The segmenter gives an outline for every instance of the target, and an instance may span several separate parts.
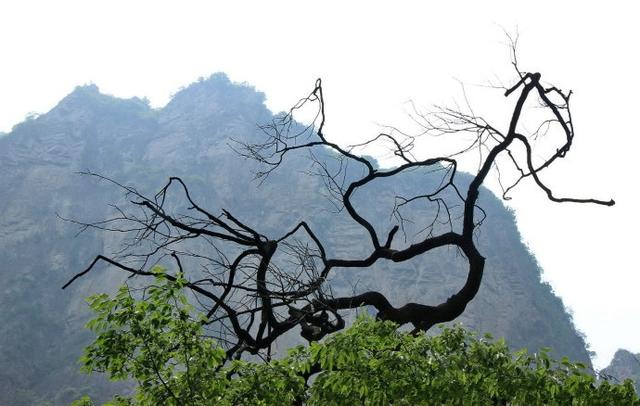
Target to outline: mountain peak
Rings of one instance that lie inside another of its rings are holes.
[[[89,99],[101,97],[109,97],[102,94],[99,89],[98,86],[92,83],[88,83],[90,84],[80,85],[75,87],[73,91],[63,98],[58,104],[58,106],[68,104],[72,104],[79,101],[86,101]]]
[[[89,84],[80,85],[76,86],[72,93],[71,94],[77,93],[78,94],[99,94],[100,92],[99,88],[98,87],[95,83],[87,83]]]
[[[640,392],[640,354],[634,354],[628,350],[620,349],[616,351],[616,352],[609,366],[602,371],[607,375],[609,375],[620,381],[628,378],[635,381],[636,390]]]
[[[247,110],[266,111],[264,93],[258,91],[252,86],[246,83],[232,82],[225,73],[219,72],[213,74],[206,78],[202,77],[195,82],[178,91],[163,110],[170,113],[174,112],[187,112],[201,114],[208,116],[213,114],[218,115],[228,112]]]
[[[152,110],[147,101],[136,97],[125,99],[106,94],[101,92],[97,85],[92,83],[84,85],[78,86],[69,94],[62,99],[51,111],[54,115],[60,114],[65,116],[70,114],[74,115],[91,112],[96,113],[100,112],[102,113],[119,111],[137,114],[143,111]]]
[[[634,357],[634,355],[633,353],[625,349],[618,349],[615,354],[614,357],[615,358],[623,358]],[[640,354],[637,354],[636,356],[640,355]]]
[[[622,349],[618,349],[614,355],[611,365],[623,366],[627,369],[631,370],[640,375],[640,354],[634,354],[628,350]]]

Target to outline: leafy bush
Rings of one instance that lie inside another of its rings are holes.
[[[489,337],[478,338],[460,327],[443,328],[437,336],[399,332],[395,323],[376,321],[367,316],[360,317],[351,328],[307,347],[300,346],[290,350],[284,358],[263,363],[236,360],[227,362],[224,351],[213,339],[205,337],[201,320],[182,292],[185,281],[180,274],[175,282],[163,279],[163,271],[158,267],[156,283],[146,289],[141,300],[135,298],[130,288],[124,285],[113,298],[103,294],[90,297],[89,304],[97,315],[87,326],[98,336],[86,349],[82,361],[86,372],[105,372],[114,380],[134,379],[137,383],[136,394],[130,397],[116,396],[108,405],[274,405],[297,404],[320,405],[387,405],[494,405],[498,404],[523,405],[541,404],[554,405],[640,405],[631,381],[622,384],[598,383],[584,365],[571,363],[568,359],[552,360],[545,350],[531,356],[526,350],[511,352],[503,340],[493,340]],[[87,397],[74,402],[74,406],[93,405]]]

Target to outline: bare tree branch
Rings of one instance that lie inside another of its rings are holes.
[[[257,161],[262,166],[255,176],[262,181],[277,170],[289,154],[308,151],[325,186],[355,224],[365,233],[370,245],[360,257],[331,257],[318,233],[305,220],[291,226],[283,225],[281,236],[268,237],[225,209],[217,216],[195,203],[183,179],[172,176],[154,197],[146,197],[133,188],[94,173],[85,173],[110,182],[123,190],[132,208],[114,207],[116,214],[113,218],[92,223],[72,221],[81,226],[80,231],[92,228],[129,235],[116,259],[99,254],[89,266],[64,285],[63,289],[91,271],[101,261],[133,276],[159,276],[174,282],[176,275],[149,271],[147,266],[168,257],[189,281],[186,285],[199,305],[210,333],[227,346],[227,357],[240,357],[245,350],[256,355],[264,350],[269,358],[274,340],[299,325],[301,336],[309,340],[317,340],[346,326],[341,311],[364,306],[375,308],[378,319],[391,320],[401,325],[409,323],[417,330],[427,330],[435,324],[452,320],[461,315],[476,295],[482,282],[485,259],[476,247],[476,232],[487,216],[478,204],[481,187],[492,169],[496,170],[504,197],[525,179],[531,178],[552,202],[590,203],[610,206],[615,202],[589,198],[557,197],[541,179],[540,174],[569,152],[574,136],[569,100],[572,93],[541,85],[541,74],[519,71],[515,54],[516,39],[512,41],[513,65],[519,78],[514,85],[503,90],[506,98],[518,95],[504,132],[474,113],[467,99],[467,112],[441,107],[426,115],[414,109],[411,117],[420,127],[420,134],[413,136],[392,128],[362,143],[343,148],[324,135],[325,107],[321,81],[287,113],[260,127],[265,137],[263,142],[251,144],[235,140],[233,147],[240,155]],[[395,308],[382,293],[375,291],[357,293],[344,297],[334,297],[328,284],[330,273],[370,267],[380,261],[405,262],[443,246],[453,246],[462,253],[469,265],[464,285],[444,302],[433,304],[409,303]],[[379,231],[353,201],[354,194],[377,181],[391,179],[421,168],[431,176],[441,176],[435,187],[415,190],[406,195],[395,194],[390,216],[396,223]],[[437,137],[464,133],[473,137],[470,143],[452,154],[427,158],[417,158],[414,143],[417,137]],[[398,167],[383,169],[353,150],[384,141],[402,162]],[[519,131],[526,104],[533,97],[551,117],[542,120],[530,135]],[[546,137],[550,132],[561,133],[564,142],[539,163],[534,163],[531,139]],[[457,183],[458,156],[477,152],[479,161],[478,169],[468,186]],[[405,211],[419,201],[431,206],[433,215],[409,220]],[[309,125],[301,125],[294,117],[303,107],[316,108],[315,120]],[[514,167],[518,177],[507,187],[502,186],[507,171],[499,166],[499,157]],[[410,221],[423,228],[414,237],[407,238],[404,225]],[[187,214],[168,203],[175,194],[184,198]],[[211,253],[196,253],[188,248],[193,241],[201,242]],[[516,145],[524,147],[524,158],[513,152]],[[406,236],[403,242],[395,238],[399,230]],[[200,270],[191,269],[189,263],[200,262]],[[348,163],[356,165],[361,172],[350,171]]]

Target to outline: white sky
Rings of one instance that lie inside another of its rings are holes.
[[[564,89],[574,89],[573,112],[577,136],[571,154],[546,178],[559,194],[615,199],[618,204],[612,208],[550,203],[532,187],[523,187],[510,203],[517,213],[519,229],[544,269],[544,276],[574,313],[575,322],[598,354],[595,365],[605,366],[619,346],[640,353],[640,268],[635,259],[640,223],[638,219],[637,156],[640,145],[637,125],[640,65],[638,11],[632,2],[609,3],[565,2],[376,2],[239,1],[231,2],[179,1],[0,1],[0,131],[7,132],[30,112],[45,113],[77,85],[95,82],[103,92],[122,97],[147,96],[155,107],[164,105],[172,93],[200,77],[224,70],[233,81],[248,82],[267,94],[269,107],[276,112],[285,109],[312,88],[315,78],[323,77],[328,113],[328,136],[344,144],[373,135],[379,129],[375,124],[408,125],[406,100],[414,100],[420,107],[463,100],[459,80],[466,83],[474,108],[488,115],[511,104],[496,97],[496,91],[473,86],[496,78],[512,79],[503,29],[520,33],[519,58],[522,69],[541,72],[544,79]]]

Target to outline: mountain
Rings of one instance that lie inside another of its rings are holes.
[[[301,219],[306,219],[327,244],[330,256],[359,252],[367,238],[359,227],[342,213],[334,213],[324,196],[322,179],[304,174],[311,166],[306,154],[291,155],[285,165],[260,186],[253,180],[252,163],[241,159],[229,146],[230,140],[256,141],[263,135],[256,125],[269,122],[274,116],[264,105],[265,96],[249,86],[231,83],[224,74],[216,74],[182,89],[163,109],[152,109],[141,98],[121,99],[102,94],[95,85],[78,87],[49,112],[17,125],[0,140],[0,276],[3,282],[0,307],[0,405],[65,404],[85,393],[104,400],[116,390],[126,390],[126,385],[115,385],[99,377],[79,374],[77,360],[91,336],[82,328],[89,316],[83,299],[90,294],[113,290],[125,277],[113,269],[98,268],[63,291],[59,288],[74,274],[85,268],[96,255],[116,251],[123,236],[90,230],[77,235],[78,227],[60,217],[95,222],[114,215],[113,203],[125,205],[127,201],[114,186],[76,173],[87,169],[135,187],[145,194],[154,194],[170,176],[181,176],[188,184],[194,199],[214,212],[223,208],[264,233],[278,235]],[[487,215],[478,238],[480,250],[487,259],[484,280],[479,293],[458,322],[478,331],[505,337],[512,347],[535,349],[546,346],[577,361],[590,363],[584,339],[575,329],[561,301],[540,278],[540,267],[520,238],[513,215],[491,192],[482,188],[480,202]],[[440,249],[430,255],[399,265],[381,264],[373,269],[335,274],[331,282],[335,293],[379,289],[398,304],[412,300],[433,305],[460,288],[466,274],[465,264],[455,250]],[[355,204],[380,228],[389,221],[394,195],[436,181],[426,172],[414,171],[391,181],[381,181],[355,196]],[[469,182],[471,177],[460,173],[461,182]],[[415,208],[415,217],[425,214],[424,209]]]
[[[615,382],[621,382],[627,379],[632,379],[635,384],[636,391],[640,394],[640,353],[634,354],[624,349],[620,349],[615,353],[610,365],[601,371],[602,374],[611,378]]]

